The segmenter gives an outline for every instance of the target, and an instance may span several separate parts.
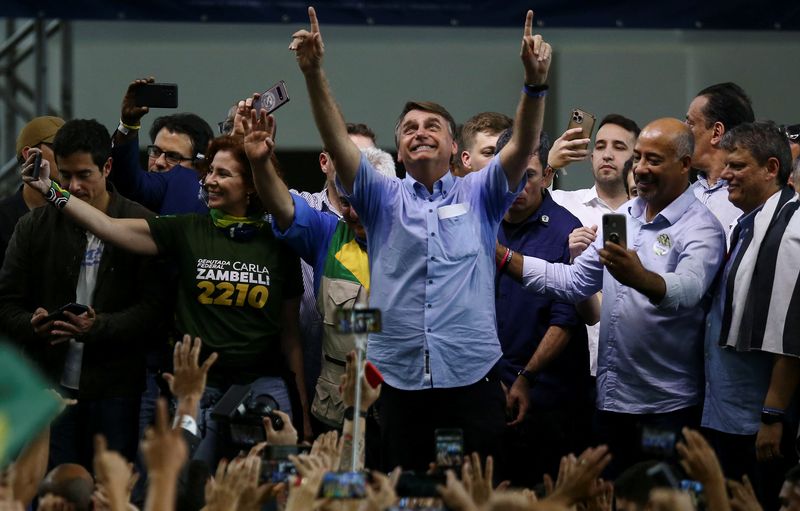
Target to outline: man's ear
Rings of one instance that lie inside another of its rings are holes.
[[[471,170],[471,157],[470,153],[466,150],[463,150],[460,155],[461,164],[464,169]]]
[[[772,178],[770,179],[777,181],[777,177],[780,169],[780,164],[779,160],[775,157],[770,157],[767,161],[765,167],[769,176]],[[785,183],[781,183],[781,185],[785,185]]]
[[[23,161],[27,159],[29,155],[31,147],[29,146],[24,146],[21,151],[21,156],[22,154]]]
[[[101,168],[101,173],[102,173],[104,177],[108,177],[113,165],[113,158],[109,157],[104,164],[102,170]]]
[[[329,155],[325,152],[321,152],[319,156],[319,160],[320,168],[323,173],[327,175],[328,173],[328,166],[330,162],[330,160]]]
[[[720,143],[722,138],[726,131],[725,126],[719,121],[714,123],[712,127],[712,135],[710,141],[713,146],[718,146]]]

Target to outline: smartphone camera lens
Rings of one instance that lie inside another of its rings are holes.
[[[573,119],[576,123],[581,124],[583,121],[583,116],[580,112],[576,111],[574,111],[573,114]]]
[[[614,243],[619,244],[620,240],[619,234],[615,232],[614,233],[610,233],[609,237],[609,241],[613,242]]]

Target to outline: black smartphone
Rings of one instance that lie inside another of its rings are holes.
[[[365,309],[340,309],[336,311],[336,320],[337,332],[342,333],[352,333],[356,334],[365,333],[374,333],[382,331],[381,315],[381,311],[377,309],[363,308]]]
[[[463,433],[463,429],[453,428],[441,428],[435,430],[435,461],[438,469],[444,469],[457,467],[461,466],[464,454]]]
[[[285,82],[282,80],[272,87],[262,93],[259,98],[252,104],[252,108],[260,115],[261,109],[265,110],[268,115],[287,103],[290,99],[286,88]]]
[[[135,90],[134,95],[135,105],[141,107],[168,108],[177,108],[178,104],[178,89],[177,84],[171,83],[149,83],[140,85]]]
[[[310,446],[292,445],[275,445],[267,447],[263,454],[262,459],[260,481],[262,483],[267,482],[276,483],[285,482],[291,477],[298,474],[294,465],[288,458],[289,455],[298,455],[308,453],[310,449]]]
[[[366,484],[366,478],[364,472],[328,472],[323,477],[318,497],[324,499],[328,498],[333,499],[360,499],[365,498],[366,494],[365,486]]]
[[[571,112],[567,130],[579,127],[582,129],[581,138],[591,138],[592,133],[596,118],[592,113],[575,107]],[[588,144],[577,147],[580,149],[588,149]]]
[[[609,213],[602,216],[603,238],[603,244],[610,241],[627,249],[626,231],[626,216],[623,214]]]
[[[406,471],[401,474],[396,487],[396,492],[399,497],[404,498],[413,497],[420,498],[427,497],[431,498],[440,496],[436,486],[446,484],[446,478],[444,473],[434,474],[420,474],[410,471]]]
[[[31,172],[31,177],[35,180],[39,180],[42,159],[42,155],[41,151],[36,151],[33,166]]]
[[[78,315],[89,311],[89,307],[85,305],[74,303],[69,303],[62,306],[55,311],[51,313],[46,317],[46,321],[62,320],[65,319],[65,312],[67,311],[73,314]]]

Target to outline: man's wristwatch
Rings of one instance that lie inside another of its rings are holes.
[[[523,369],[519,370],[517,374],[518,377],[522,377],[526,379],[531,386],[535,381],[536,373],[523,368]]]
[[[344,419],[352,421],[354,420],[355,410],[356,409],[352,406],[345,408],[344,413]],[[363,411],[359,411],[359,415],[362,419],[367,417],[367,412]]]
[[[760,422],[766,425],[771,425],[776,424],[782,422],[785,415],[785,411],[774,408],[770,408],[764,407],[761,412],[761,417]]]

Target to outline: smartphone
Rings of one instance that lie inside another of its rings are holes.
[[[135,105],[141,107],[170,108],[177,108],[178,104],[178,91],[177,84],[171,83],[149,83],[140,85],[135,89],[134,96]]]
[[[323,477],[318,497],[324,499],[360,499],[365,498],[366,494],[365,486],[366,484],[366,478],[364,472],[327,472]]]
[[[367,361],[365,365],[365,376],[369,384],[372,388],[376,388],[384,382],[382,375],[378,369],[371,362]]]
[[[42,158],[42,154],[40,150],[35,153],[35,157],[33,165],[31,172],[31,177],[35,180],[39,180]]]
[[[381,311],[378,309],[371,309],[366,308],[362,309],[340,309],[336,311],[336,320],[337,332],[342,333],[352,333],[356,334],[381,332],[382,328],[381,319]]]
[[[581,138],[591,139],[593,128],[596,120],[595,116],[591,113],[578,108],[574,108],[571,113],[568,125],[568,129],[571,129],[580,127],[582,130]],[[577,148],[581,149],[588,149],[588,143]]]
[[[285,82],[281,80],[271,88],[263,92],[258,99],[252,104],[252,108],[260,115],[261,109],[265,110],[268,115],[287,103],[290,99],[286,88]]]
[[[401,499],[406,498],[422,498],[424,497],[433,498],[440,496],[436,486],[446,484],[446,477],[443,472],[438,474],[420,474],[410,471],[406,471],[401,474],[396,487],[396,493]],[[414,506],[403,506],[401,507],[408,508]]]
[[[623,214],[609,213],[611,214],[604,214],[602,218],[603,238],[604,244],[610,241],[619,245],[627,249],[626,230],[626,216]]]
[[[461,466],[464,454],[463,435],[463,430],[455,428],[441,428],[435,430],[435,460],[437,468],[444,469],[457,467]]]
[[[267,447],[263,454],[262,459],[260,479],[260,483],[268,482],[273,483],[286,482],[289,478],[298,475],[294,465],[288,458],[289,455],[298,455],[308,453],[311,448],[307,446],[293,445],[275,445]]]
[[[88,312],[89,307],[85,305],[74,303],[69,303],[62,306],[58,309],[50,314],[46,317],[46,321],[65,320],[66,318],[64,313],[69,312],[76,315],[79,315],[83,313]]]
[[[663,458],[673,458],[675,451],[676,435],[676,431],[657,429],[659,428],[645,427],[642,429],[641,444],[641,448],[643,452],[656,457]]]

